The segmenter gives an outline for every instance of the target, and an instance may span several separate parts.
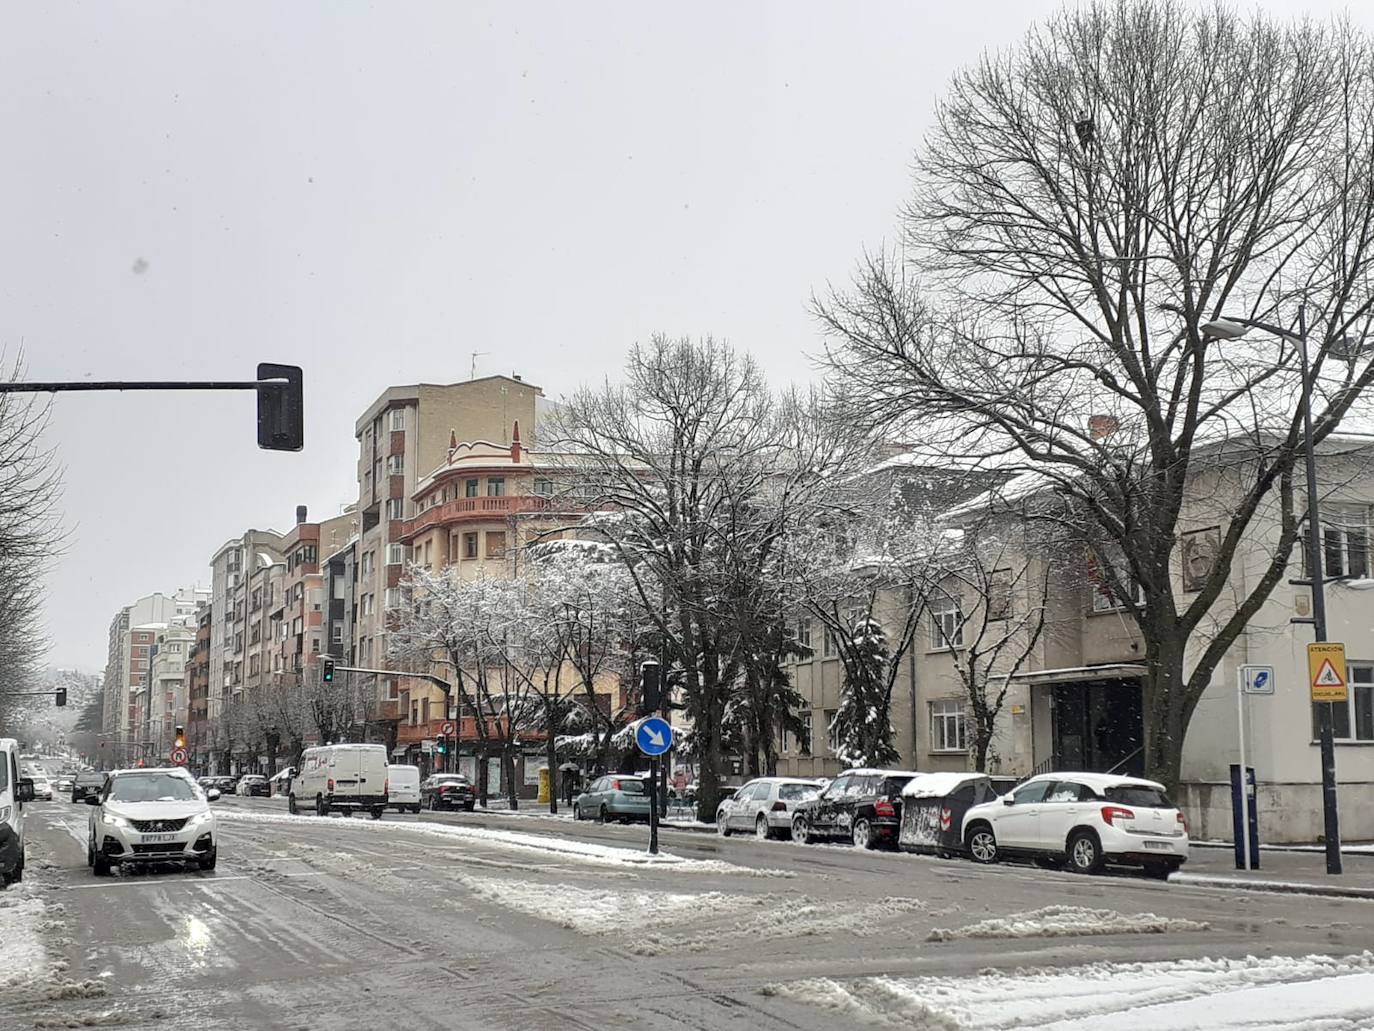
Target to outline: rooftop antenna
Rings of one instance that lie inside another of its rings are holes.
[[[476,363],[477,357],[488,355],[490,352],[471,352],[470,381],[476,378],[475,373]]]

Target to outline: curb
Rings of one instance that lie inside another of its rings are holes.
[[[1309,896],[1374,900],[1374,888],[1367,888],[1337,885],[1328,885],[1266,880],[1253,880],[1237,877],[1179,872],[1169,876],[1168,883],[1184,886],[1217,887],[1244,891],[1279,894],[1291,894]]]
[[[1322,855],[1325,851],[1321,845],[1301,845],[1261,844],[1259,851],[1294,854]],[[1230,852],[1235,848],[1231,842],[1211,842],[1189,841],[1190,847],[1204,849]],[[1343,847],[1341,853],[1342,859],[1374,859],[1374,852],[1364,851],[1351,851]]]

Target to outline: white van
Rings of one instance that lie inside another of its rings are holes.
[[[33,800],[33,785],[30,779],[20,777],[18,742],[11,738],[0,738],[0,885],[5,885],[22,880],[25,860],[24,813],[26,803]]]
[[[302,757],[299,771],[289,784],[288,809],[292,813],[311,809],[321,817],[336,809],[346,814],[354,810],[368,809],[374,819],[379,819],[388,803],[387,764],[388,755],[385,746],[378,744],[337,744],[306,749]]]
[[[410,765],[394,765],[388,765],[388,805],[402,812],[419,813],[421,809],[420,798],[420,779],[418,766]]]

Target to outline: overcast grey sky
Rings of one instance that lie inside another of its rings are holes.
[[[586,379],[615,374],[627,346],[655,332],[717,335],[753,352],[777,380],[804,378],[819,337],[805,306],[811,291],[847,277],[859,251],[890,236],[914,151],[943,82],[984,48],[1007,45],[1054,4],[1041,0],[977,0],[971,3],[728,3],[679,6],[595,3],[8,4],[0,43],[2,345],[25,350],[33,378],[249,377],[260,359],[302,364],[307,384],[307,450],[296,456],[255,449],[251,395],[68,395],[56,401],[51,436],[65,466],[69,547],[50,572],[51,661],[102,668],[112,612],[138,595],[208,581],[208,556],[247,526],[288,527],[297,502],[323,517],[355,496],[353,419],[388,383],[466,379],[474,350],[479,374],[519,372],[555,397]],[[1344,5],[1271,1],[1266,10],[1325,14]]]

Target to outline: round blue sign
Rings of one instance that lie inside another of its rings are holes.
[[[650,717],[640,722],[635,734],[636,744],[641,752],[649,756],[656,756],[664,754],[673,746],[673,731],[671,725],[665,720],[659,717]]]

